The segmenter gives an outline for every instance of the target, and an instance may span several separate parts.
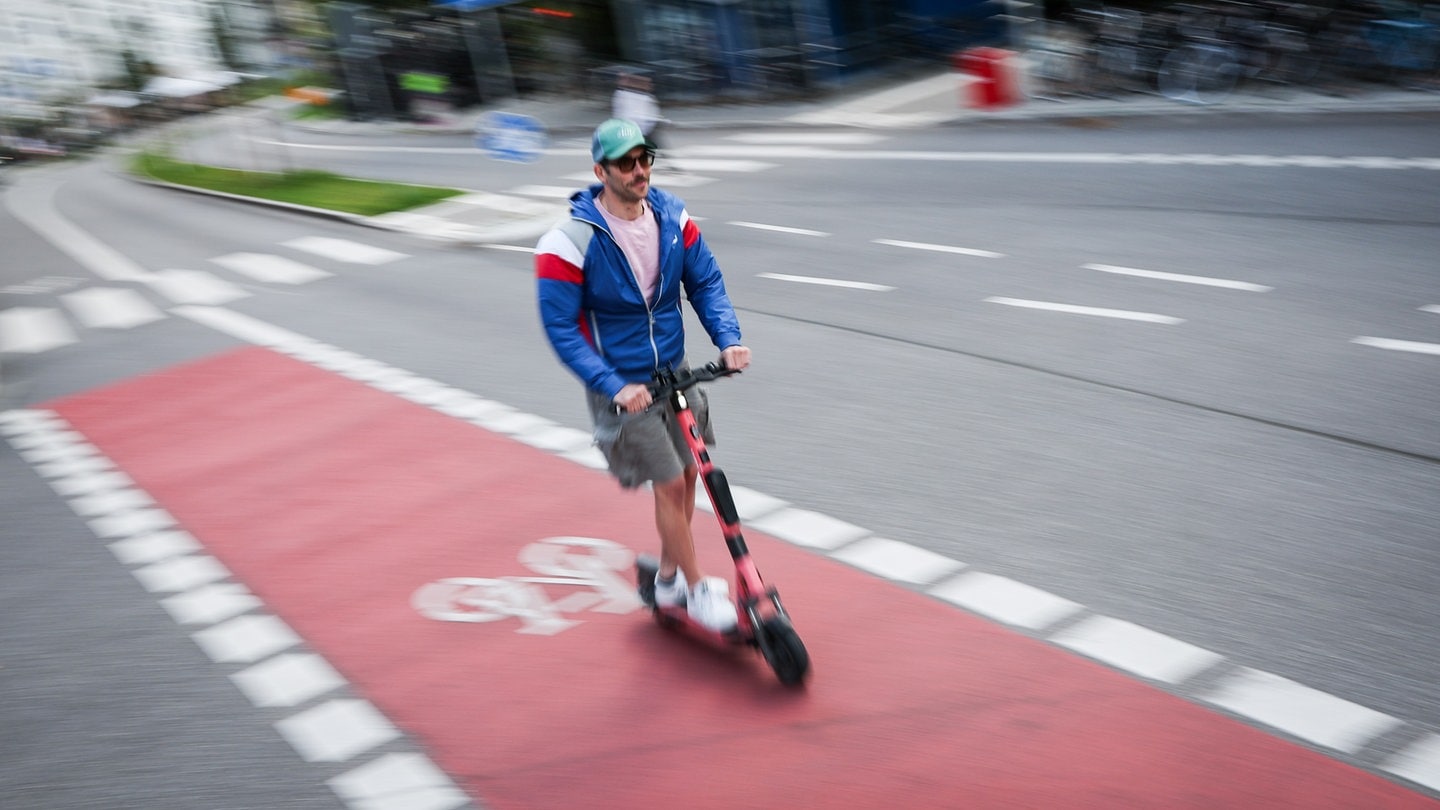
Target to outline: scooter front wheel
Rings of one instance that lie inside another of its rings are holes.
[[[763,656],[781,683],[787,686],[796,686],[802,683],[809,671],[810,661],[808,653],[798,634],[788,620],[778,615],[763,622],[759,628],[757,640]]]

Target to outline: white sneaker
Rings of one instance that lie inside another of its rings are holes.
[[[737,627],[738,619],[736,608],[728,594],[728,585],[725,580],[717,577],[706,577],[691,587],[687,604],[687,612],[695,622],[715,632],[729,632]]]
[[[683,571],[677,570],[673,581],[667,584],[663,583],[657,570],[655,581],[655,604],[659,607],[674,607],[686,604],[688,591],[686,578]]]

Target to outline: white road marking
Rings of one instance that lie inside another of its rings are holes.
[[[136,569],[132,572],[146,590],[153,593],[164,592],[182,592],[200,586],[228,578],[231,574],[220,562],[206,555],[195,555],[174,558],[151,564]]]
[[[200,547],[197,541],[187,532],[179,530],[167,530],[135,536],[111,543],[109,547],[111,551],[121,563],[128,565],[140,565],[153,563],[199,551]]]
[[[173,517],[162,509],[141,509],[108,516],[88,521],[92,532],[103,539],[129,537],[141,533],[173,528],[175,524]]]
[[[837,559],[887,579],[896,580],[918,585],[925,585],[965,568],[964,564],[922,548],[898,541],[879,537],[870,537],[854,543],[836,552],[833,556]]]
[[[1374,337],[1362,336],[1354,339],[1350,342],[1381,349],[1435,355],[1440,355],[1440,344]]]
[[[389,753],[328,781],[332,790],[358,810],[452,810],[469,803],[468,797],[426,757],[417,754]]]
[[[1039,631],[1082,610],[1079,604],[1034,587],[1004,577],[971,570],[927,590],[931,595],[1009,625]]]
[[[0,411],[0,431],[19,452],[35,454],[35,470],[59,492],[78,495],[72,503],[80,513],[103,507],[115,512],[89,524],[99,538],[122,537],[108,546],[122,564],[140,566],[131,572],[150,591],[179,591],[159,602],[179,625],[209,625],[191,637],[217,663],[264,661],[231,676],[237,687],[259,707],[292,707],[348,685],[318,654],[278,654],[302,642],[278,617],[250,614],[263,604],[241,584],[225,581],[231,574],[217,561],[201,553],[197,540],[178,528],[163,510],[136,508],[137,502],[150,502],[149,494],[128,486],[129,479],[54,412],[38,410]],[[451,810],[471,803],[423,754],[393,753],[327,781],[354,810],[380,810],[391,807],[409,810]],[[310,761],[339,762],[398,737],[400,733],[363,700],[335,701],[280,721],[276,728]],[[323,346],[274,328],[267,334],[293,336],[296,348]],[[251,324],[250,333],[265,332]]]
[[[294,285],[307,283],[331,276],[329,272],[280,256],[242,252],[216,257],[209,260],[214,263],[262,283],[273,283]]]
[[[755,132],[727,136],[725,140],[748,144],[799,144],[835,146],[842,145],[868,145],[885,140],[890,136],[868,133],[824,132],[804,132],[778,133]]]
[[[982,300],[988,303],[994,303],[1009,306],[1059,312],[1139,321],[1172,325],[1182,323],[1184,319],[1159,314],[1083,306],[1000,297],[990,297]]]
[[[153,506],[154,502],[140,490],[132,488],[108,490],[72,497],[69,501],[69,505],[76,514],[82,517],[91,517],[103,514],[136,508]]]
[[[731,221],[727,224],[735,226],[753,229],[784,233],[818,237],[829,237],[829,233],[802,228],[773,225],[744,221]]]
[[[215,663],[251,663],[300,644],[300,639],[291,628],[278,618],[270,615],[243,615],[206,629],[195,632],[192,638]]]
[[[812,548],[833,550],[870,534],[868,530],[820,513],[796,508],[785,508],[762,517],[753,522],[753,528],[794,544]]]
[[[1243,668],[1227,677],[1209,693],[1201,696],[1202,700],[1321,746],[1353,754],[1376,737],[1401,725],[1400,721],[1392,717],[1275,675],[1247,668]]]
[[[516,195],[537,197],[551,199],[567,199],[580,188],[570,187],[539,185],[524,185],[510,189],[507,193]]]
[[[1140,269],[1103,264],[1084,264],[1082,268],[1108,273],[1176,282],[1255,292],[1271,292],[1272,287],[1253,283],[1233,280]]]
[[[0,312],[0,352],[13,353],[36,353],[75,343],[77,339],[65,318],[59,311],[51,308],[15,307]]]
[[[1380,769],[1425,786],[1433,790],[1440,791],[1440,734],[1428,734],[1396,754],[1382,764]]]
[[[93,287],[62,295],[60,298],[82,324],[92,328],[126,329],[164,319],[165,315],[137,292],[130,289],[99,287]]]
[[[1179,684],[1223,661],[1220,655],[1137,625],[1105,616],[1093,616],[1052,636],[1050,641],[1146,679],[1172,684]]]
[[[263,607],[262,602],[241,584],[230,582],[224,583],[216,582],[162,599],[160,603],[176,623],[184,625],[204,624],[212,625]]]
[[[739,157],[754,159],[884,160],[897,161],[1101,165],[1138,165],[1267,168],[1313,168],[1394,170],[1409,169],[1440,170],[1440,160],[1429,158],[1366,156],[1335,157],[1313,156],[1222,155],[1198,153],[1179,154],[1052,152],[969,152],[835,149],[823,146],[715,144],[690,147],[687,152],[696,156]]]
[[[1440,305],[1426,305],[1419,308],[1422,311],[1432,313],[1440,313]]]
[[[342,262],[369,265],[380,265],[408,258],[408,254],[344,239],[314,236],[292,239],[282,243],[288,247]]]
[[[273,657],[229,676],[243,694],[257,707],[293,707],[346,685],[344,679],[320,656],[307,653],[287,653]]]
[[[797,283],[884,292],[893,291],[895,287],[880,284],[814,277],[764,272],[756,274],[760,278]]]
[[[936,244],[886,239],[874,239],[872,243],[904,248],[948,253],[973,256],[985,258],[1003,258],[1005,254],[985,250]]]
[[[7,208],[16,219],[28,226],[49,243],[72,258],[100,278],[111,281],[130,281],[146,275],[146,270],[125,256],[60,216],[54,207],[53,198],[59,179],[52,179],[45,183],[11,191],[4,197]]]
[[[1264,673],[1246,670],[1215,687],[1209,702],[1281,730],[1342,751],[1352,751],[1401,724],[1400,720]],[[1162,682],[1184,680],[1187,672],[1215,662],[1211,653],[1118,620],[1097,617],[1060,632],[1051,640]],[[818,513],[786,507],[750,522],[753,528],[791,543],[827,550],[842,549],[833,556],[865,564],[898,576],[928,577],[929,566],[964,566],[928,552],[885,555],[898,547],[864,529]],[[926,593],[1014,626],[1041,631],[1084,610],[1077,603],[1000,576],[968,571],[929,588]],[[312,362],[316,356],[364,369],[383,365],[267,323],[223,309],[191,306],[172,311],[233,335]],[[308,760],[331,761],[344,757],[334,741],[364,737],[375,730],[362,722],[347,728],[330,721],[326,732],[313,734],[314,745],[300,740],[298,714],[282,732]],[[517,414],[511,407],[437,384],[423,389],[437,411],[462,418],[498,413]],[[1386,765],[1388,772],[1432,786],[1440,779],[1440,741],[1439,737],[1407,750]],[[38,431],[64,431],[67,425],[48,412],[0,411],[0,432],[12,437]],[[42,475],[77,475],[104,468],[91,464],[104,459],[65,457],[36,464]],[[121,534],[153,530],[147,520],[127,523]],[[57,450],[54,440],[45,438],[26,446]],[[363,780],[359,768],[337,779]],[[374,713],[381,730],[389,723]],[[1273,690],[1280,684],[1278,704]],[[98,535],[104,528],[91,522]],[[315,716],[305,712],[307,724]]]
[[[343,762],[401,736],[400,732],[366,700],[332,700],[284,719],[275,724],[278,731],[307,762]]]
[[[227,303],[252,295],[248,291],[204,271],[180,269],[166,269],[140,279],[176,304],[190,304],[213,305]]]
[[[50,482],[52,489],[63,497],[73,497],[97,492],[122,489],[135,486],[133,480],[122,472],[111,470],[108,471],[87,472],[68,477],[57,479]]]

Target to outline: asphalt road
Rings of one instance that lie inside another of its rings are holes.
[[[1440,357],[1353,342],[1363,337],[1440,345],[1440,287],[1432,268],[1440,251],[1439,172],[1419,164],[1342,162],[1352,156],[1438,159],[1433,115],[1278,122],[1137,122],[1095,128],[1033,123],[864,134],[825,143],[786,133],[678,133],[675,183],[720,258],[757,364],[743,378],[714,387],[722,463],[731,481],[1046,591],[1405,721],[1407,730],[1355,755],[1363,766],[1440,724],[1433,686],[1440,552]],[[522,251],[451,248],[390,233],[135,185],[98,164],[27,173],[5,192],[0,306],[67,310],[62,295],[99,286],[133,289],[165,311],[151,284],[103,279],[36,233],[62,218],[144,270],[207,269],[251,295],[226,304],[239,312],[576,428],[587,424],[578,389],[551,357],[534,320],[529,255]],[[18,788],[22,807],[96,807],[94,796],[143,796],[145,808],[198,806],[171,776],[215,786],[204,807],[333,807],[337,801],[138,587],[19,457],[0,450],[4,624],[5,728],[0,783]],[[460,138],[337,139],[292,131],[280,147],[238,126],[186,147],[199,160],[222,152],[373,177],[506,192],[525,186],[574,186],[589,168],[582,141],[565,142],[530,166],[488,162]],[[25,407],[220,351],[235,341],[173,315],[130,329],[86,328],[69,315],[76,342],[39,352],[0,355],[0,410]],[[307,284],[262,283],[217,269],[216,257],[280,252],[286,241],[319,235],[384,247],[408,258],[378,267],[312,260],[332,276]],[[694,333],[692,357],[710,353]]]

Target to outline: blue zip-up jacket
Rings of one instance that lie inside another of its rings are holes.
[[[545,234],[538,242],[535,259],[540,317],[548,339],[562,362],[591,389],[613,398],[626,383],[647,383],[655,371],[679,366],[685,354],[682,290],[715,346],[721,350],[742,343],[739,326],[715,258],[679,198],[651,186],[646,199],[659,225],[659,278],[653,300],[646,302],[635,274],[597,208],[596,196],[603,187],[597,184],[571,195],[571,218]]]

